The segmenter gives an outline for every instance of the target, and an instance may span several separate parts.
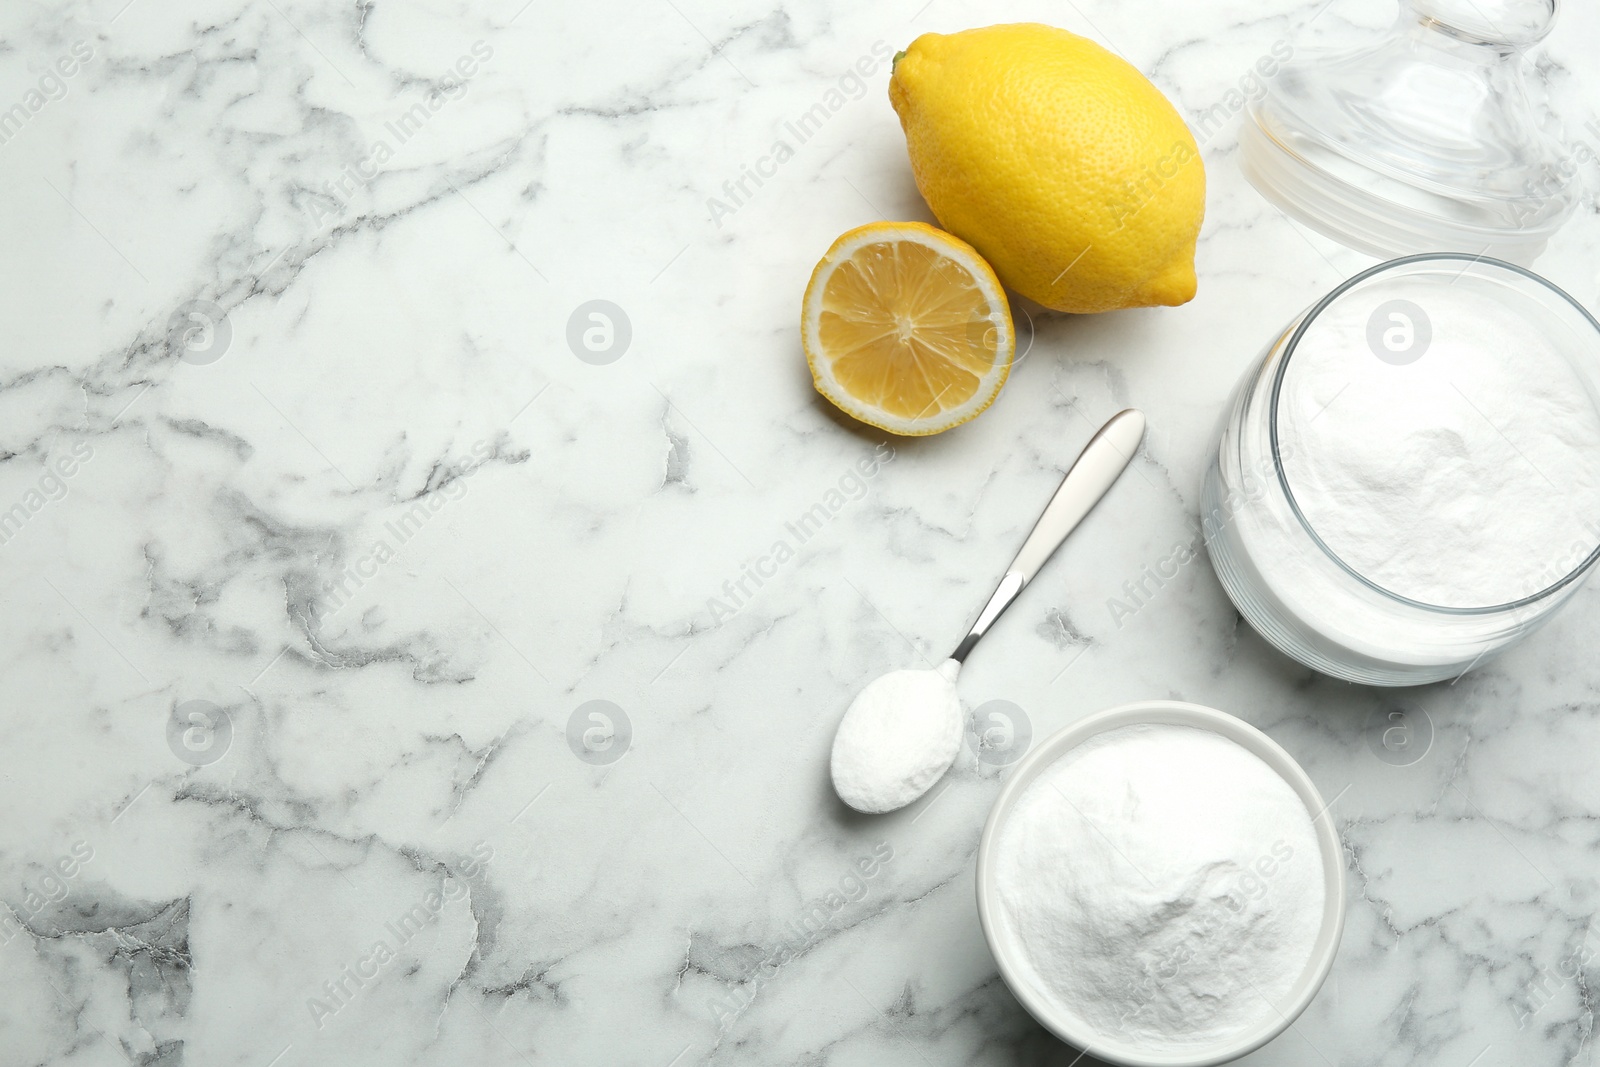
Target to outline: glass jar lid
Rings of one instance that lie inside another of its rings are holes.
[[[1402,0],[1400,16],[1382,40],[1355,51],[1301,53],[1288,61],[1260,98],[1252,101],[1241,135],[1241,167],[1258,190],[1300,221],[1351,247],[1381,257],[1436,251],[1458,251],[1529,264],[1576,207],[1575,171],[1562,145],[1548,132],[1554,120],[1529,90],[1524,49],[1551,31],[1556,0]]]

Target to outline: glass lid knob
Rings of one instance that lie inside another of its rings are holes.
[[[1546,36],[1553,26],[1556,12],[1556,0],[1406,0],[1414,12],[1434,28],[1474,43],[1501,44],[1515,48],[1531,45]]]

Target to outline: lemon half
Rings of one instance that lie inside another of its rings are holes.
[[[851,417],[901,436],[934,435],[972,420],[993,402],[1009,374],[1016,340],[1009,306],[995,273],[970,245],[947,233],[919,222],[883,222],[857,227],[838,238],[814,270],[803,300],[802,342],[817,390]]]

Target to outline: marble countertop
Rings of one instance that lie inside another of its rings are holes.
[[[1347,928],[1333,975],[1303,1018],[1249,1063],[1488,1067],[1594,1063],[1600,735],[1600,589],[1590,588],[1526,645],[1448,685],[1386,693],[1323,679],[1278,655],[1240,621],[1202,557],[1124,614],[1109,601],[1196,533],[1199,487],[1218,411],[1261,345],[1297,311],[1369,261],[1290,222],[1242,181],[1236,163],[1239,114],[1258,58],[1386,23],[1388,0],[1155,3],[760,3],[51,0],[0,12],[0,108],[5,344],[0,349],[1,692],[0,1059],[4,1065],[1070,1064],[1075,1056],[1030,1020],[1001,983],[975,920],[973,854],[988,806],[1026,743],[1098,709],[1140,698],[1180,698],[1232,711],[1284,744],[1331,799],[1348,858]],[[1197,299],[1178,309],[1030,318],[1031,346],[996,406],[972,425],[931,440],[888,441],[847,423],[813,393],[797,341],[798,299],[814,262],[839,232],[877,217],[926,219],[885,92],[887,56],[919,33],[1034,18],[1102,40],[1151,75],[1199,130],[1210,181]],[[985,642],[961,680],[964,700],[1012,745],[967,754],[928,799],[892,817],[852,818],[830,795],[825,762],[836,717],[864,680],[950,647],[1095,424],[1132,403],[1153,426],[1137,463]],[[1590,115],[1600,10],[1567,4],[1538,67],[1576,142],[1600,146]],[[1600,232],[1590,197],[1538,267],[1595,309]],[[1396,712],[1411,744],[1384,747]]]

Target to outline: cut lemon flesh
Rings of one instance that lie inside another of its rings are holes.
[[[868,224],[841,235],[817,266],[805,293],[802,321],[803,344],[817,390],[846,413],[863,422],[900,435],[936,434],[973,419],[992,403],[1008,375],[1014,350],[1014,328],[1003,290],[992,269],[967,243],[921,222]]]

